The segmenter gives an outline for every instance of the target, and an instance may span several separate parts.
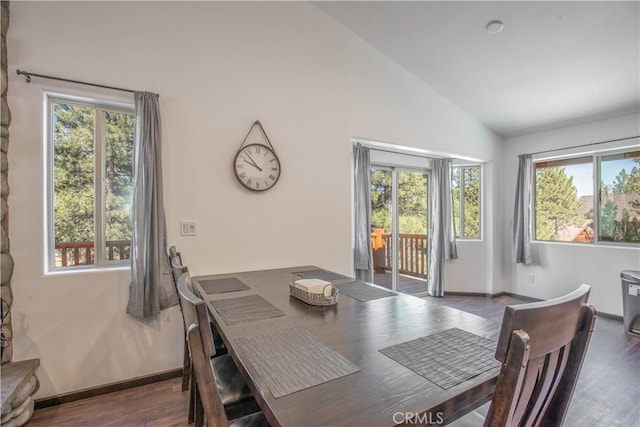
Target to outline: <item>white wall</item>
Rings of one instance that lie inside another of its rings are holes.
[[[513,220],[513,202],[517,172],[517,155],[537,152],[640,135],[640,119],[637,113],[606,120],[552,130],[508,139],[505,145],[504,164],[505,218],[509,218],[505,225],[504,240],[505,255],[504,264],[510,269],[511,285],[510,291],[516,294],[545,299],[556,297],[574,290],[582,283],[591,284],[590,302],[600,312],[622,316],[622,305],[620,272],[624,270],[640,270],[640,249],[636,247],[540,242],[534,242],[534,265],[524,266],[522,264],[514,265],[510,258],[510,232]],[[533,275],[534,283],[529,283],[529,275]]]
[[[170,243],[178,246],[193,275],[312,264],[347,274],[352,274],[350,160],[350,137],[357,136],[489,160],[485,181],[489,195],[485,225],[489,235],[470,256],[463,246],[457,268],[471,276],[465,285],[482,292],[500,286],[501,259],[496,244],[501,242],[499,195],[503,194],[493,166],[500,157],[501,140],[460,109],[307,3],[139,2],[12,2],[8,46],[10,83],[9,102],[12,109],[10,164],[11,244],[16,266],[14,276],[15,360],[40,356],[39,377],[42,383],[38,398],[181,367],[182,327],[179,311],[174,307],[146,324],[133,320],[125,314],[129,275],[127,270],[43,276],[43,234],[42,117],[43,89],[94,95],[95,90],[34,78],[30,85],[14,75],[16,67],[35,72],[159,93],[163,119],[166,210]],[[258,118],[264,126],[282,162],[282,176],[276,187],[265,193],[247,192],[236,182],[230,164],[250,124]],[[198,221],[198,237],[179,237],[179,220]],[[480,276],[473,274],[474,268],[483,268]]]

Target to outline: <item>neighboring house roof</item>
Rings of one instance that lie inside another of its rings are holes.
[[[606,203],[612,199],[614,203],[618,208],[616,212],[616,220],[621,221],[624,209],[628,210],[631,221],[635,216],[640,222],[640,194],[630,193],[619,193],[613,195],[603,194],[603,202]],[[591,195],[579,197],[582,204],[582,206],[579,210],[579,214],[586,215],[593,209],[594,197]]]
[[[593,227],[592,229],[593,219],[588,219],[582,227],[572,225],[568,225],[558,230],[558,239],[561,241],[569,241],[592,242],[593,240]]]

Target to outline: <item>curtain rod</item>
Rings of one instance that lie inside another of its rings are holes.
[[[530,153],[531,155],[544,154],[548,153],[576,148],[586,147],[596,145],[628,140],[632,139],[639,138],[639,136],[633,136],[629,137],[604,141],[584,144],[561,148],[542,151]]]
[[[31,82],[31,76],[67,82],[85,85],[103,88],[133,93],[136,92],[133,90],[116,87],[98,84],[81,81],[51,76],[33,73],[16,69],[17,75],[24,75],[27,83]]]

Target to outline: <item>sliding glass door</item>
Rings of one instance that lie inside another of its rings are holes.
[[[371,215],[374,268],[374,283],[392,289],[407,293],[415,293],[426,292],[427,264],[428,174],[427,170],[416,170],[373,165],[371,169]]]

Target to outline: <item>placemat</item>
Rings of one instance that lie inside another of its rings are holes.
[[[204,289],[205,293],[210,294],[222,293],[240,291],[250,289],[244,282],[235,277],[231,277],[227,278],[202,280],[199,281],[200,286]]]
[[[269,388],[272,394],[277,398],[308,388],[360,371],[358,367],[338,353],[316,340],[311,333],[301,327],[294,327],[236,340],[238,345],[242,347],[250,362]]]
[[[396,296],[396,293],[369,285],[364,282],[356,280],[348,283],[335,285],[338,289],[340,293],[363,302],[369,301],[385,297]]]
[[[469,379],[488,371],[500,368],[500,364],[495,358],[497,341],[479,336],[457,328],[452,328],[438,333],[382,349],[382,353],[444,389],[448,389]]]
[[[229,326],[249,322],[276,317],[285,316],[285,313],[258,295],[249,295],[249,296],[211,301],[211,304]]]
[[[346,279],[348,279],[348,277],[329,271],[321,269],[312,269],[314,270],[299,271],[293,273],[301,274],[307,279],[319,279],[327,281]]]

